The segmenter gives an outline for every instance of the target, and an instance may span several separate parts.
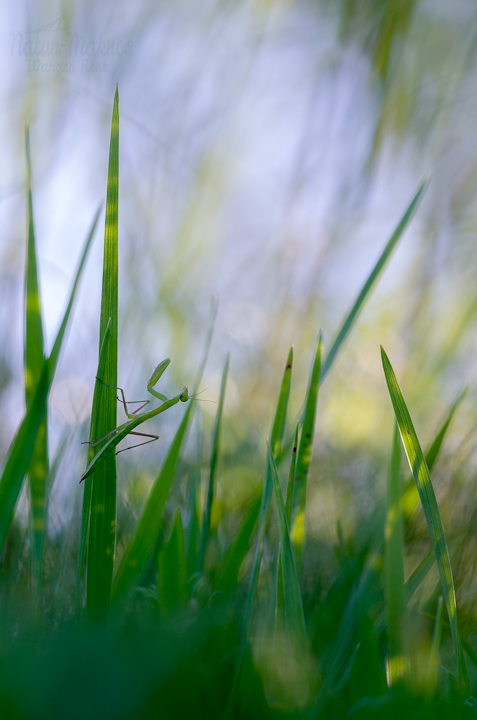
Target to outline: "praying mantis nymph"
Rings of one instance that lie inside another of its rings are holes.
[[[150,401],[134,401],[144,403],[133,412],[129,412],[122,388],[102,383],[106,386],[121,391],[122,401],[128,420],[96,442],[82,443],[94,446],[109,437],[109,439],[92,459],[82,476],[80,482],[93,473],[97,466],[113,453],[118,443],[128,435],[138,435],[152,439],[138,445],[146,444],[158,439],[156,435],[134,432],[135,428],[181,401],[186,402],[193,397],[188,394],[188,388],[184,387],[178,394],[170,399],[155,390],[154,387],[170,363],[170,358],[165,358],[155,369],[147,385],[147,391],[163,402],[158,408],[138,414]]]

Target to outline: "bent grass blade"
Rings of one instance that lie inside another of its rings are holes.
[[[463,390],[459,395],[451,407],[447,415],[425,456],[427,467],[431,470],[437,458],[449,427],[454,415],[465,396],[467,390]],[[409,520],[419,501],[419,494],[411,474],[404,487],[402,498],[402,504],[405,521]]]
[[[341,326],[335,339],[332,344],[330,349],[323,362],[321,377],[321,382],[323,381],[337,357],[338,353],[350,332],[364,306],[367,299],[389,260],[398,242],[410,221],[417,208],[429,181],[424,180],[421,184],[412,200],[395,229],[363,286],[356,300]]]
[[[428,527],[435,555],[446,605],[451,626],[451,630],[458,666],[459,683],[464,694],[469,694],[469,678],[458,625],[454,583],[447,544],[440,514],[427,465],[422,451],[408,410],[391,365],[382,347],[381,349],[382,359],[385,376],[401,438],[412,474],[416,484]]]

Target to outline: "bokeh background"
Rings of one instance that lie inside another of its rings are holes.
[[[29,123],[41,298],[49,351],[94,210],[105,197],[112,103],[116,82],[120,99],[120,333],[119,380],[129,398],[141,399],[153,368],[164,356],[173,358],[159,390],[172,393],[193,381],[204,343],[211,296],[219,298],[219,315],[201,397],[216,400],[225,354],[232,353],[214,523],[219,522],[221,509],[238,510],[263,479],[267,435],[289,346],[295,345],[295,365],[291,407],[296,417],[302,404],[319,329],[323,327],[325,350],[422,179],[431,175],[427,194],[320,394],[313,465],[309,482],[308,526],[311,539],[333,545],[338,519],[345,534],[354,534],[384,498],[392,432],[392,412],[380,361],[379,345],[383,344],[394,366],[424,446],[435,435],[440,419],[466,384],[469,390],[450,431],[434,480],[450,535],[473,521],[476,404],[477,216],[477,7],[468,0],[240,0],[65,2],[1,3],[0,8],[0,457],[4,457],[23,413],[22,341],[26,214],[24,128]],[[87,455],[79,443],[86,438],[97,360],[104,218],[103,214],[50,400],[51,457],[58,456],[49,516],[52,540],[72,522],[79,526],[80,476]],[[160,442],[120,456],[119,520],[132,528],[180,415],[173,410],[168,424],[159,422]],[[216,404],[201,403],[205,456]],[[195,454],[195,435],[188,450]]]

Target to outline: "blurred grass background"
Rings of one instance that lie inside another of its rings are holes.
[[[264,446],[289,344],[295,344],[295,366],[291,402],[292,417],[299,413],[318,330],[323,327],[325,349],[424,175],[432,180],[422,204],[321,393],[308,494],[308,541],[327,558],[332,578],[338,519],[346,537],[360,537],[369,521],[381,522],[393,422],[378,349],[383,344],[393,361],[423,444],[431,441],[444,415],[465,384],[469,389],[452,426],[433,479],[448,535],[463,623],[475,618],[474,541],[468,534],[476,516],[475,479],[476,370],[475,365],[477,139],[475,134],[477,9],[467,1],[327,0],[96,3],[60,2],[2,4],[1,13],[0,214],[0,456],[4,457],[23,412],[22,339],[25,209],[24,126],[29,123],[39,272],[48,351],[62,312],[79,249],[99,200],[104,198],[111,105],[115,84],[119,82],[121,102],[119,226],[119,382],[129,397],[141,398],[153,368],[166,356],[172,357],[168,380],[171,390],[193,382],[203,343],[211,294],[220,298],[217,328],[203,383],[207,398],[217,400],[224,356],[232,353],[224,416],[223,449],[212,521],[216,528],[224,512],[237,514],[262,481],[265,464]],[[50,435],[53,456],[63,447],[50,502],[48,563],[55,570],[68,567],[76,548],[81,491],[77,483],[86,462],[79,443],[86,438],[97,356],[102,241],[96,239],[51,398]],[[131,534],[171,436],[165,426],[157,443],[119,458],[118,545]],[[410,562],[430,545],[421,516],[409,527]],[[11,566],[17,574],[29,548],[12,543]],[[216,405],[199,406],[210,430]],[[26,523],[25,497],[16,517]],[[432,569],[426,588],[438,580]]]
[[[297,398],[303,395],[312,347],[319,327],[323,326],[325,348],[421,178],[428,172],[433,176],[424,203],[365,312],[321,398],[317,442],[324,461],[316,463],[323,494],[330,461],[344,480],[326,492],[330,509],[324,514],[334,524],[333,504],[362,487],[362,503],[386,453],[391,424],[380,367],[378,344],[385,344],[412,392],[417,415],[430,438],[434,423],[467,381],[472,385],[456,425],[457,437],[475,422],[473,380],[475,283],[473,275],[477,144],[475,140],[475,12],[471,4],[361,0],[357,2],[264,2],[144,3],[107,5],[73,3],[3,6],[2,92],[0,194],[1,229],[0,448],[5,452],[23,410],[20,372],[24,218],[25,214],[23,128],[30,123],[40,284],[49,343],[57,323],[80,244],[99,198],[104,197],[110,100],[116,80],[121,86],[120,245],[120,333],[119,378],[129,397],[141,396],[152,368],[165,356],[173,357],[171,383],[189,382],[198,362],[211,293],[221,300],[215,344],[204,383],[211,398],[216,398],[224,352],[232,351],[225,441],[243,449],[239,464],[253,485],[253,452],[271,421],[270,397],[278,385],[282,362],[290,342],[295,345]],[[80,304],[52,397],[52,442],[57,446],[67,431],[72,459],[89,411],[96,358],[100,242],[96,242]],[[70,505],[70,479],[62,472],[61,484]],[[223,490],[238,483],[224,471]],[[142,451],[140,463],[159,451],[155,447]]]

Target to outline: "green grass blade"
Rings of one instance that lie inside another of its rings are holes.
[[[152,488],[135,532],[122,558],[114,579],[112,591],[112,601],[116,603],[121,600],[127,606],[133,592],[141,580],[155,549],[163,512],[175,474],[181,449],[194,412],[194,404],[192,400],[188,406],[168,453],[163,466]],[[217,309],[217,305],[213,302],[203,358],[198,373],[195,384],[194,395],[199,385],[209,351]]]
[[[439,453],[448,429],[456,411],[466,394],[465,389],[458,397],[452,406],[425,456],[428,469],[431,470],[437,458]],[[419,501],[419,494],[412,476],[411,475],[405,485],[403,493],[402,504],[404,516],[407,521],[410,518]]]
[[[404,598],[406,607],[436,561],[434,551],[430,550],[421,561],[404,584]],[[381,613],[377,620],[375,622],[375,631],[379,634],[385,630],[388,624],[387,613],[387,606],[385,612]]]
[[[291,461],[287,486],[286,501],[286,514],[288,525],[290,528],[293,498],[293,494],[296,470],[299,426],[299,422],[297,422],[292,452],[292,457]],[[280,552],[278,560],[277,585],[276,592],[276,633],[280,634],[281,630],[285,625],[283,584],[283,574],[281,556]]]
[[[322,345],[322,335],[320,331],[308,388],[300,445],[297,455],[293,493],[291,521],[290,526],[298,572],[301,573],[305,531],[306,485],[311,458],[320,378]]]
[[[49,358],[44,363],[40,378],[31,405],[27,410],[8,452],[3,472],[0,481],[0,553],[2,552],[12,521],[16,505],[31,458],[38,431],[46,410],[47,396],[53,380],[59,356],[83,270],[99,216],[100,208],[96,214],[89,234],[86,241],[66,309]]]
[[[297,460],[298,441],[299,429],[299,422],[297,421],[294,440],[292,450],[292,455],[287,486],[286,501],[286,508],[287,520],[290,527],[293,502],[293,494],[295,485],[295,481]]]
[[[189,600],[189,590],[184,535],[180,510],[178,509],[175,515],[172,533],[169,540],[161,546],[158,558],[158,587],[161,612],[168,612],[186,607]]]
[[[404,585],[405,599],[406,603],[409,603],[415,593],[427,575],[429,571],[434,564],[435,560],[435,556],[433,550],[430,550],[410,576]]]
[[[267,460],[267,467],[265,481],[260,510],[257,548],[251,582],[248,595],[240,649],[238,667],[239,667],[247,639],[252,615],[253,606],[260,568],[268,514],[273,488],[271,471]],[[282,380],[278,402],[271,433],[271,444],[277,457],[280,455],[285,428],[291,384],[291,378],[293,362],[293,346],[289,352]]]
[[[286,511],[275,461],[270,443],[267,440],[269,463],[272,475],[273,485],[277,508],[280,540],[280,549],[283,573],[283,588],[285,617],[288,636],[292,653],[296,653],[298,661],[307,665],[308,651],[308,644],[302,600],[295,559],[286,516]]]
[[[429,698],[434,694],[436,688],[439,656],[439,651],[442,634],[442,623],[443,597],[439,596],[438,602],[433,637],[429,661],[427,683],[426,691]]]
[[[200,539],[200,531],[199,516],[198,497],[201,481],[202,455],[202,439],[200,422],[197,422],[196,461],[189,473],[186,496],[187,502],[187,513],[189,520],[186,533],[187,557],[188,570],[190,576],[196,570],[198,546]]]
[[[385,593],[387,624],[387,670],[388,684],[392,685],[407,675],[409,668],[409,662],[407,628],[407,619],[404,584],[404,540],[403,521],[401,503],[401,484],[400,480],[401,448],[398,428],[395,423],[393,436],[391,465],[389,474],[386,525],[385,530],[384,571],[385,579]]]
[[[261,505],[261,493],[252,499],[251,503],[245,514],[241,524],[233,540],[225,553],[221,564],[217,572],[217,576],[214,585],[214,590],[230,596],[233,596],[237,589],[239,572],[243,562],[248,552],[252,535],[258,519]]]
[[[76,583],[76,606],[78,611],[80,606],[80,587],[86,561],[87,540],[89,527],[92,493],[92,486],[89,481],[84,487],[80,539],[78,557]],[[111,318],[107,324],[104,336],[101,343],[97,373],[96,377],[103,378],[104,376],[110,334],[111,322]],[[91,460],[96,450],[90,445],[88,451],[89,460]],[[90,435],[96,435],[96,430],[93,426],[90,431]],[[98,390],[103,387],[100,383]]]
[[[31,180],[31,165],[29,139],[29,131],[27,126],[25,135],[28,183],[28,222],[25,283],[25,337],[24,360],[25,384],[25,405],[27,409],[33,400],[35,390],[39,383],[45,361],[44,354],[44,340],[37,268]],[[49,469],[47,423],[47,407],[39,426],[28,470],[30,497],[30,528],[33,581],[35,601],[38,604],[41,582],[44,540],[46,528],[46,505],[45,484]]]
[[[197,572],[204,573],[207,547],[209,538],[212,507],[214,495],[214,487],[219,455],[221,427],[226,388],[229,368],[229,355],[227,355],[222,377],[218,407],[215,421],[209,482],[206,507],[202,525],[201,540],[198,554],[197,565]]]
[[[28,208],[25,288],[25,338],[24,355],[25,389],[26,408],[32,402],[41,374],[44,362],[44,342],[38,281],[36,251],[31,183],[31,166],[29,140],[29,132],[27,126],[25,135],[27,166],[27,194]]]
[[[463,640],[462,642],[464,650],[471,663],[473,667],[477,670],[477,653],[467,640]]]
[[[248,639],[260,569],[265,535],[273,486],[270,466],[267,460],[267,467],[261,501],[256,552],[246,604],[239,648],[237,654],[236,666],[233,685],[229,700],[228,715],[232,713],[236,700],[245,649]],[[282,380],[278,402],[271,433],[271,445],[279,456],[280,455],[286,421],[291,384],[291,377],[293,361],[293,348],[290,348]]]
[[[87,614],[94,622],[104,622],[107,618],[110,602],[116,534],[116,457],[114,452],[98,467],[89,479],[92,489],[88,545],[87,576]],[[116,88],[112,118],[107,189],[102,291],[100,318],[100,338],[104,338],[107,325],[111,319],[103,382],[117,387],[118,319],[118,194],[119,172],[119,107],[118,88]],[[97,442],[117,426],[117,406],[116,391],[111,388],[105,388],[97,379],[93,398],[92,425],[96,435],[90,435],[90,441]]]
[[[376,282],[384,269],[391,255],[414,213],[419,203],[425,189],[427,185],[427,181],[423,181],[411,202],[390,238],[359,294],[354,304],[345,319],[323,363],[321,378],[322,383],[332,365],[341,347],[347,338]]]
[[[291,374],[293,362],[293,347],[291,347],[289,352],[280,390],[280,394],[271,434],[272,449],[275,457],[279,457],[285,431],[288,404],[291,386]]]
[[[115,603],[120,600],[124,600],[126,605],[130,599],[130,594],[140,583],[155,548],[160,527],[163,512],[175,474],[181,449],[190,423],[194,405],[190,402],[170,448],[163,466],[152,488],[135,532],[124,554],[114,579],[112,591],[112,602]]]
[[[428,469],[410,416],[390,362],[382,348],[381,349],[384,372],[399,429],[409,465],[415,481],[425,515],[439,571],[445,601],[451,626],[451,630],[457,659],[459,680],[462,691],[468,694],[469,686],[469,678],[458,627],[454,585],[448,549],[443,526]]]
[[[102,203],[95,214],[89,231],[87,237],[78,267],[68,303],[64,316],[59,329],[49,358],[50,376],[52,381],[55,372],[66,331],[79,284],[94,235],[102,208]]]

